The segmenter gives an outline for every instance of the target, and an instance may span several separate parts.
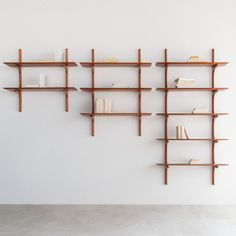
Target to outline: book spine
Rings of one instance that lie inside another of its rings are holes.
[[[176,138],[179,139],[180,139],[180,126],[176,126]]]
[[[96,113],[99,113],[100,111],[100,99],[96,99]]]
[[[184,127],[184,130],[186,138],[189,139],[189,133],[186,127]]]
[[[111,112],[112,111],[111,107],[112,101],[111,103],[111,99],[108,99],[108,112]]]
[[[180,126],[180,139],[184,139],[184,127],[182,126]]]
[[[106,112],[106,106],[105,108],[106,100],[107,99],[103,98],[101,103],[102,105],[101,104],[102,110],[101,112],[104,113]]]

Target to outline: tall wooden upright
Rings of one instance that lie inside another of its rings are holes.
[[[165,82],[165,89],[166,87],[165,94],[165,105],[164,103],[165,109],[164,107],[165,113],[165,134],[164,132],[165,138],[165,149],[164,153],[165,157],[165,185],[169,184],[168,183],[168,141],[168,114],[168,89],[167,91],[168,83],[168,73],[167,54],[167,49],[165,49],[165,72],[164,76]]]
[[[138,132],[140,137],[142,134],[142,115],[141,117],[142,109],[142,99],[141,86],[142,88],[141,81],[142,77],[141,70],[141,49],[138,49],[138,86],[139,90],[138,95],[138,108],[139,118],[138,116],[139,122],[139,130]]]
[[[22,112],[22,49],[19,49],[18,52],[19,63],[17,67],[18,70],[19,86],[18,94],[19,98],[19,112]]]

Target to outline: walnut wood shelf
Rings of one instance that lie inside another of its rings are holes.
[[[168,141],[166,142],[171,141],[210,141],[212,142],[225,141],[229,139],[218,138],[220,139],[216,138],[218,139],[214,138],[215,139],[207,138],[196,138],[184,139],[168,138],[159,138],[156,140],[163,141]]]
[[[68,90],[69,91],[75,91],[78,89],[74,87],[67,87],[69,88],[65,87],[21,87],[23,88],[15,87],[6,87],[3,89],[5,89],[12,92],[27,91],[44,91],[42,92],[47,91],[62,91],[64,92]]]
[[[155,115],[162,116],[213,116],[215,117],[220,116],[227,115],[230,113],[158,113]]]
[[[70,111],[69,110],[69,91],[73,91],[78,90],[74,87],[69,87],[69,67],[74,67],[78,64],[74,62],[70,62],[68,59],[68,49],[65,49],[65,62],[43,61],[23,61],[22,58],[22,49],[18,49],[18,55],[19,61],[17,62],[4,62],[4,64],[10,67],[16,68],[18,71],[18,78],[19,82],[17,87],[5,87],[4,89],[17,93],[19,98],[19,112],[22,112],[22,92],[26,91],[30,91],[34,92],[39,91],[61,91],[65,92],[65,104],[66,112]],[[36,67],[60,67],[64,69],[65,71],[65,87],[23,87],[22,84],[23,77],[22,74],[22,68],[26,68],[25,67],[35,68]]]
[[[76,67],[77,65],[77,63],[73,62],[53,62],[55,61],[49,62],[36,62],[36,61],[34,62],[4,62],[4,64],[8,65],[10,67],[17,67],[15,68],[20,67],[66,67],[64,66],[72,67]]]
[[[216,92],[221,91],[228,89],[223,87],[215,87],[215,72],[218,67],[228,64],[228,62],[215,62],[215,53],[214,49],[212,49],[210,62],[194,62],[172,61],[168,61],[167,54],[167,49],[165,49],[163,62],[157,62],[155,66],[164,68],[164,88],[156,88],[156,91],[164,92],[165,98],[164,113],[157,113],[157,115],[165,117],[164,118],[165,125],[164,130],[164,137],[156,140],[164,141],[164,164],[158,164],[164,166],[164,182],[166,186],[168,183],[168,166],[207,166],[211,167],[212,172],[211,177],[211,181],[213,186],[215,183],[215,169],[219,166],[228,164],[216,164],[215,157],[215,144],[219,141],[228,140],[215,138],[215,120],[218,116],[222,115],[226,115],[229,113],[219,113],[215,112],[215,98]],[[207,141],[211,142],[211,164],[194,164],[178,163],[176,164],[172,163],[168,163],[168,149],[169,141],[177,141],[184,142],[189,141]],[[168,124],[170,116],[211,116],[211,138],[198,138],[184,139],[168,138]],[[188,91],[192,92],[199,91],[205,91],[211,93],[211,111],[207,113],[193,113],[179,112],[173,113],[168,111],[168,98],[169,92],[183,92]],[[211,87],[192,87],[184,88],[168,87],[168,68],[173,66],[188,67],[192,66],[195,67],[211,67]]]
[[[179,163],[167,163],[169,164],[161,163],[157,163],[159,164],[155,164],[161,166],[166,166],[168,168],[170,166],[177,166],[192,167],[197,167],[201,166],[206,167],[211,166],[209,167],[214,167],[218,168],[220,166],[227,166],[230,164],[221,164],[223,163],[217,164],[210,164],[212,163],[207,164],[201,163],[203,164],[195,164]]]
[[[166,62],[158,62],[157,61],[156,66],[166,67],[167,66],[205,66],[210,67],[223,66],[229,63],[227,62],[172,62],[168,61]]]
[[[92,62],[79,62],[82,67],[91,68],[91,86],[88,88],[80,88],[82,91],[91,93],[91,103],[92,111],[88,113],[81,113],[81,115],[91,117],[92,124],[91,125],[92,136],[95,136],[95,116],[134,116],[138,118],[138,135],[141,136],[142,134],[142,117],[151,115],[151,113],[142,113],[142,92],[149,91],[153,88],[143,88],[141,83],[142,77],[142,72],[141,74],[142,67],[149,67],[153,64],[150,62],[141,62],[141,49],[138,49],[138,60],[135,62],[117,62],[95,61],[95,51],[96,50],[92,49]],[[95,92],[106,92],[110,92],[137,92],[138,97],[138,101],[137,112],[135,113],[130,112],[130,113],[115,112],[107,113],[95,113]],[[128,67],[137,68],[138,72],[137,78],[138,80],[137,87],[131,88],[105,88],[107,87],[97,88],[95,86],[95,67]]]
[[[84,67],[151,67],[152,63],[148,62],[140,62],[142,63],[134,62],[80,62],[81,66]]]
[[[142,116],[149,116],[153,113],[123,113],[119,112],[119,113],[112,112],[110,113],[80,113],[81,115],[86,116],[91,116],[89,117],[96,116],[137,116],[135,117],[139,116],[137,117]]]
[[[151,88],[80,88],[82,91],[87,92],[91,92],[95,91],[97,92],[108,91],[112,91],[110,92],[115,91],[113,92],[117,91],[130,92],[136,92],[143,91],[143,92],[147,91],[151,91],[153,89]]]
[[[156,88],[157,91],[169,92],[169,91],[173,92],[188,91],[209,91],[211,92],[214,91],[216,92],[226,90],[229,88],[221,88],[223,87],[219,88],[198,88],[194,87],[196,88]]]

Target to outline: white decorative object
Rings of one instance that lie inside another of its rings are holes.
[[[43,73],[40,73],[39,80],[39,85],[40,87],[44,87],[47,86],[47,75]]]
[[[56,50],[54,53],[54,58],[55,62],[63,62],[64,60],[64,51],[62,50]]]

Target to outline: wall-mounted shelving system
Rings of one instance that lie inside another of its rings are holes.
[[[18,70],[18,76],[19,80],[18,87],[5,87],[6,90],[17,93],[19,97],[19,112],[22,112],[22,92],[27,91],[33,91],[31,92],[38,91],[60,91],[65,92],[66,106],[66,112],[70,111],[69,110],[69,91],[74,91],[78,90],[74,87],[69,87],[69,67],[73,67],[78,65],[74,62],[70,62],[68,59],[68,49],[65,49],[65,62],[56,62],[52,61],[44,62],[38,61],[31,62],[33,61],[28,61],[26,62],[22,60],[22,49],[19,49],[18,52],[19,61],[17,62],[4,62],[7,66],[15,68]],[[22,69],[26,67],[30,68],[41,67],[61,67],[65,69],[65,87],[23,87],[22,82],[23,78],[22,73]]]
[[[202,166],[211,167],[212,171],[211,178],[212,185],[216,184],[215,183],[215,169],[221,166],[225,166],[229,164],[217,164],[215,161],[215,144],[226,139],[215,138],[215,118],[222,115],[226,115],[229,113],[219,113],[215,112],[215,94],[219,91],[223,91],[229,88],[221,88],[215,87],[215,71],[217,67],[226,65],[229,62],[215,62],[215,52],[212,48],[212,62],[172,62],[168,61],[167,56],[167,49],[165,49],[165,62],[157,62],[156,66],[164,67],[164,84],[165,84],[164,88],[158,88],[155,90],[160,91],[165,93],[165,100],[164,113],[157,113],[157,115],[164,117],[165,126],[164,131],[164,138],[157,139],[165,142],[164,157],[164,163],[158,163],[157,165],[164,167],[165,174],[164,179],[165,186],[168,184],[168,168],[172,166],[180,166],[187,167],[198,166]],[[168,120],[169,116],[211,116],[211,138],[198,138],[184,139],[168,138]],[[205,163],[199,164],[173,163],[168,163],[168,143],[171,141],[177,141],[181,142],[192,141],[207,141],[212,143],[211,148],[211,163],[203,164]],[[183,67],[187,66],[202,67],[208,67],[212,68],[211,75],[211,88],[172,88],[168,87],[168,68],[173,66],[178,66]],[[184,112],[177,113],[173,113],[168,111],[168,92],[183,92],[185,91],[192,91],[190,92],[199,91],[205,91],[211,93],[211,113],[182,113]]]
[[[153,89],[149,88],[143,88],[141,84],[142,76],[141,72],[142,72],[141,68],[144,67],[150,67],[152,63],[148,62],[142,62],[141,59],[141,51],[139,48],[138,53],[138,61],[136,62],[96,62],[95,59],[95,52],[93,48],[92,51],[92,61],[90,62],[82,62],[80,63],[82,67],[92,68],[91,69],[91,73],[92,79],[91,88],[80,88],[82,91],[91,93],[92,111],[93,112],[87,113],[81,113],[81,115],[91,117],[92,121],[92,136],[96,135],[95,134],[95,116],[133,116],[138,117],[138,135],[141,136],[142,134],[142,117],[151,115],[151,113],[146,113],[142,112],[142,92],[146,91],[150,91]],[[101,88],[95,87],[95,67],[130,67],[137,68],[138,70],[138,87],[136,88]],[[136,113],[112,112],[110,113],[96,113],[95,110],[95,92],[103,92],[101,91],[106,92],[106,91],[113,92],[137,92],[138,94],[138,112]]]

